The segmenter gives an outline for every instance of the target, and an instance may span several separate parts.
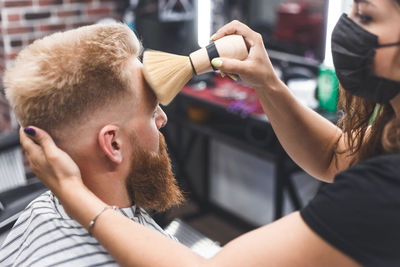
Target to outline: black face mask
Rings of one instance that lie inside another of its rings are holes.
[[[369,100],[374,102],[383,104],[388,102],[400,92],[400,82],[378,77],[373,74],[373,61],[375,54],[375,50],[383,47],[396,46],[400,46],[400,42],[388,44],[379,44],[377,36],[367,31],[352,20],[345,14],[343,14],[334,29],[332,35],[332,52],[335,70],[339,81],[345,90],[355,95]]]

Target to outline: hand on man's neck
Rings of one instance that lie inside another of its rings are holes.
[[[125,179],[130,170],[124,165],[116,165],[107,159],[102,150],[99,148],[95,132],[91,133],[87,129],[85,134],[78,134],[71,133],[69,136],[68,141],[64,142],[61,141],[58,145],[72,157],[79,167],[82,175],[82,179],[87,188],[93,192],[96,196],[109,205],[115,205],[121,208],[125,208],[133,205],[126,188]]]

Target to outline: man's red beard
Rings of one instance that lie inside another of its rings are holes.
[[[184,199],[183,195],[177,183],[171,168],[170,160],[168,155],[164,137],[160,132],[159,137],[159,152],[157,153],[146,151],[137,144],[137,137],[133,134],[132,139],[134,146],[131,160],[132,164],[131,170],[126,180],[126,184],[127,190],[132,201],[136,205],[145,209],[152,209],[158,211],[163,211],[173,206],[180,204]]]

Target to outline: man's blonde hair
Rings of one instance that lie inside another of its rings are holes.
[[[126,25],[116,23],[87,26],[65,32],[53,34],[42,39],[37,40],[20,52],[12,68],[7,70],[4,77],[4,84],[6,95],[14,110],[17,118],[22,126],[34,125],[51,132],[62,124],[68,124],[82,119],[85,115],[120,99],[129,93],[128,89],[131,84],[129,74],[125,69],[129,58],[138,56],[141,51],[141,45],[133,32]]]

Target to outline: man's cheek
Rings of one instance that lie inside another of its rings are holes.
[[[159,139],[158,130],[156,133],[152,132],[148,134],[147,142],[146,142],[148,150],[152,152],[158,153],[159,151],[159,143],[160,145]]]

